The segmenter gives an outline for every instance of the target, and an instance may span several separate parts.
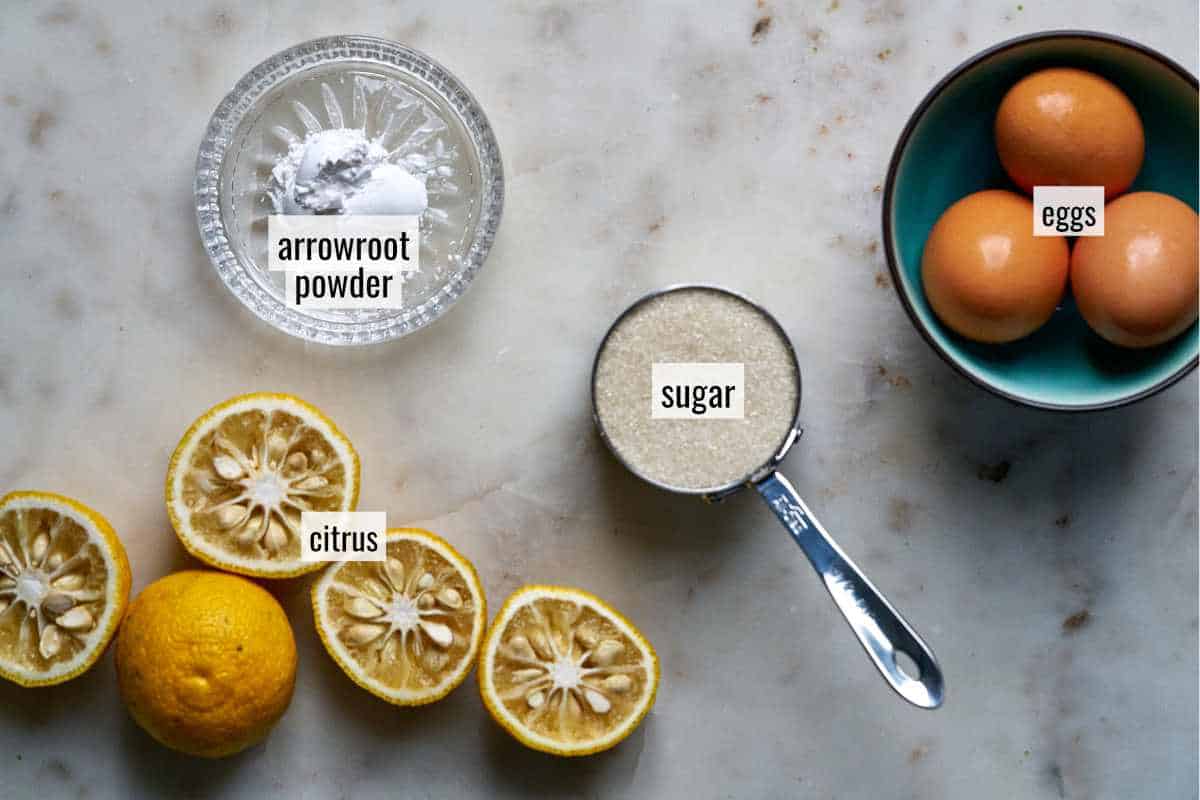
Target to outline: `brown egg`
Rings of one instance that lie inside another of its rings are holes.
[[[1052,68],[1033,73],[1015,84],[1003,98],[995,120],[995,139],[1000,160],[1012,180],[1028,193],[1036,185],[1103,185],[1109,201],[1128,189],[1138,175],[1144,156],[1144,135],[1141,120],[1135,107],[1119,88],[1095,74],[1072,68]]]
[[[926,297],[942,322],[961,335],[975,341],[995,343],[1014,341],[1031,333],[1048,320],[1061,299],[1068,274],[1069,250],[1063,237],[1033,237],[1033,204],[1025,197],[1004,190],[986,190],[964,197],[944,212],[934,226],[926,242],[922,260],[922,278]]]
[[[1188,205],[1173,197],[1156,192],[1137,192],[1120,198],[1105,206],[1105,236],[1079,238],[1071,258],[1071,286],[1079,308],[1090,327],[1106,340],[1118,345],[1135,348],[1152,346],[1170,340],[1188,328],[1197,319],[1200,284],[1200,217]]]

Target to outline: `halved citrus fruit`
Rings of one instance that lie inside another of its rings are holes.
[[[85,672],[98,660],[119,625],[128,599],[131,577],[125,550],[109,523],[97,512],[70,498],[46,492],[13,492],[0,499],[0,676],[24,686],[41,686],[62,683]]]
[[[430,532],[416,529],[389,529],[387,536],[387,556],[384,562],[344,562],[331,565],[311,589],[316,628],[327,650],[352,680],[378,697],[397,705],[422,705],[439,700],[463,682],[475,663],[486,623],[486,599],[475,568],[448,543]]]
[[[596,596],[575,588],[533,585],[518,589],[504,604],[488,632],[480,655],[479,686],[483,702],[497,722],[527,747],[562,756],[586,755],[611,748],[634,731],[654,702],[659,679],[658,659],[650,643],[625,617]]]
[[[206,412],[185,432],[170,461],[166,481],[166,505],[174,529],[187,550],[209,565],[246,575],[265,578],[291,577],[318,569],[321,563],[302,561],[299,534],[300,515],[304,511],[331,512],[355,510],[360,484],[360,459],[348,439],[318,408],[290,394],[256,393],[231,398]]]

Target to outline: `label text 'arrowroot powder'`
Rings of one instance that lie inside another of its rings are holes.
[[[798,398],[800,377],[787,339],[769,317],[747,301],[719,289],[686,287],[663,293],[633,308],[617,323],[598,353],[593,387],[595,407],[600,426],[615,452],[640,476],[672,488],[696,491],[718,489],[746,479],[771,459],[792,430]],[[652,370],[655,363],[744,363],[744,417],[739,419],[652,419]]]

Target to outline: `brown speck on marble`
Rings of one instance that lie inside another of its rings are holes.
[[[214,8],[212,12],[209,26],[212,32],[221,35],[226,35],[232,32],[236,26],[236,20],[231,10],[223,8]]]
[[[67,782],[71,780],[73,776],[72,770],[62,759],[55,757],[46,760],[41,766],[40,772],[61,782]]]
[[[781,687],[794,687],[799,683],[803,670],[803,666],[799,663],[795,663],[780,674],[777,680],[777,685]]]
[[[412,42],[420,39],[429,30],[429,22],[424,16],[420,16],[410,23],[401,27],[396,28],[394,36],[396,40],[402,43]]]
[[[1071,517],[1069,513],[1060,516],[1054,520],[1054,525],[1060,529],[1064,529],[1070,526],[1071,522]]]
[[[33,113],[30,119],[30,124],[28,134],[28,142],[35,147],[42,147],[45,135],[57,122],[57,118],[53,112],[46,110],[40,110]]]
[[[751,38],[752,44],[757,44],[763,40],[770,30],[772,23],[772,17],[768,15],[759,18],[756,22],[752,30]]]
[[[892,56],[893,52],[891,48],[887,48],[880,51],[876,54],[876,58],[881,62],[885,62]]]
[[[821,27],[812,27],[807,30],[806,35],[809,42],[811,43],[813,52],[817,52],[824,41],[826,37],[826,33]]]
[[[5,94],[3,99],[6,106],[15,108],[21,106],[21,100],[16,94]]]
[[[879,22],[894,22],[903,19],[905,15],[904,5],[902,0],[886,0],[881,4],[870,8],[864,15],[864,23],[871,24]]]
[[[880,271],[875,273],[874,281],[876,288],[887,289],[891,288],[891,282],[888,276],[884,272]]]
[[[864,248],[864,253],[868,255],[873,255],[877,252],[878,248],[878,242],[875,240],[871,240]]]
[[[882,193],[882,186],[879,184],[875,184],[872,189],[872,193],[877,194]]]
[[[666,223],[667,219],[665,216],[661,216],[653,222],[647,226],[647,233],[653,234],[662,229]]]
[[[61,200],[64,196],[64,191],[60,189],[56,189],[50,191],[47,195],[48,199],[52,202],[57,202]]]
[[[759,93],[755,95],[755,100],[758,105],[764,105],[769,103],[773,100],[773,96],[769,94],[765,93]]]
[[[554,41],[563,39],[570,33],[574,25],[574,17],[570,9],[564,6],[552,6],[540,12],[539,27],[540,35],[547,40]]]
[[[64,287],[55,294],[53,301],[53,307],[56,314],[59,318],[65,321],[74,321],[79,319],[82,315],[82,307],[72,290]]]
[[[714,113],[710,113],[705,119],[703,124],[697,126],[692,129],[693,137],[697,142],[704,144],[711,144],[717,141],[720,137],[720,128],[718,120],[718,116]]]
[[[817,132],[819,136],[824,136],[829,135],[830,129],[826,124],[821,124],[818,128]]]
[[[840,0],[832,0],[830,4],[826,10],[827,13],[831,13],[838,10],[840,7]]]
[[[79,9],[74,3],[68,2],[63,2],[54,5],[51,9],[39,16],[39,21],[44,24],[49,25],[65,25],[76,21],[79,17],[80,13]]]
[[[1007,477],[1011,468],[1011,463],[1007,460],[1001,460],[992,464],[982,464],[978,466],[977,473],[978,479],[992,482],[998,484],[1004,481]]]
[[[1090,622],[1091,616],[1088,609],[1083,609],[1065,618],[1062,623],[1062,628],[1064,635],[1072,634],[1087,626]]]
[[[912,527],[914,508],[911,502],[903,498],[897,497],[891,497],[888,504],[888,527],[892,530],[898,532],[907,531]]]
[[[899,373],[890,373],[886,366],[879,364],[877,368],[877,372],[880,378],[896,389],[903,390],[911,389],[912,385],[911,380],[904,375]]]
[[[110,40],[101,38],[95,42],[95,50],[100,54],[106,56],[112,54],[113,47]]]
[[[920,744],[912,749],[909,755],[908,760],[909,764],[915,764],[924,759],[928,754],[930,749],[927,744]]]
[[[610,225],[606,224],[598,228],[593,238],[596,242],[601,244],[609,242],[614,238],[614,228]]]
[[[205,50],[191,50],[190,59],[193,75],[197,80],[202,82],[206,80],[210,72],[210,64],[208,54]]]
[[[848,151],[847,150],[846,155],[847,160],[854,160],[855,156],[855,155],[852,151]]]
[[[959,47],[963,47],[967,44],[968,40],[967,34],[962,29],[955,31],[954,38],[954,44]]]

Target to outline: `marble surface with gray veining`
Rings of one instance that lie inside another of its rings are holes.
[[[193,417],[228,395],[253,390],[292,391],[323,406],[357,443],[365,465],[361,507],[442,532],[477,564],[494,606],[522,582],[581,584],[621,607],[657,645],[664,676],[657,706],[633,737],[604,756],[562,762],[524,750],[488,719],[473,681],[427,710],[397,711],[352,685],[323,651],[313,631],[304,579],[274,585],[295,626],[302,660],[292,709],[265,744],[224,762],[195,761],[159,748],[125,716],[109,656],[87,675],[53,690],[0,686],[0,797],[777,798],[957,800],[1189,799],[1197,797],[1197,376],[1122,412],[1067,417],[1017,408],[984,394],[948,369],[911,328],[889,284],[879,239],[880,186],[891,148],[909,112],[935,80],[973,52],[1018,33],[1078,26],[1131,36],[1197,70],[1195,2],[747,0],[716,2],[228,2],[6,2],[0,17],[0,244],[0,488],[48,488],[81,498],[106,513],[128,545],[136,589],[191,562],[172,536],[161,498],[168,454]],[[240,75],[269,54],[310,37],[345,32],[381,34],[429,52],[475,92],[497,130],[509,179],[504,221],[487,266],[459,306],[429,329],[384,347],[350,350],[303,344],[261,324],[224,289],[199,245],[190,192],[196,148],[211,111]],[[934,714],[903,705],[876,675],[801,555],[753,495],[712,507],[643,486],[609,458],[591,429],[587,381],[592,353],[609,321],[634,297],[666,283],[698,280],[724,283],[765,301],[795,339],[805,377],[804,437],[784,469],[836,537],[935,648],[948,679],[948,703]]]

